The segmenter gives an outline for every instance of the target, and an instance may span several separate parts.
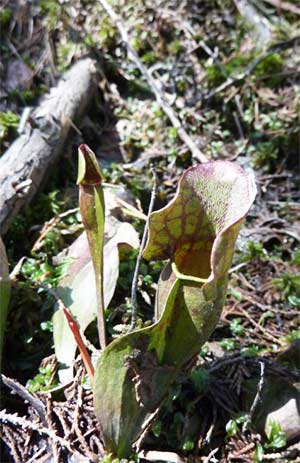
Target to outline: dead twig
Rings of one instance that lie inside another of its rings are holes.
[[[292,14],[300,15],[300,8],[292,3],[279,0],[264,0],[265,2],[270,4],[273,6],[274,6],[280,10],[283,10],[288,11],[294,13]]]
[[[46,453],[47,447],[45,444],[44,446],[42,446],[28,461],[27,459],[27,463],[36,463],[38,461],[37,458],[42,456],[45,451]]]
[[[255,443],[253,442],[251,442],[237,451],[232,453],[232,458],[235,459],[240,458],[238,457],[244,456],[244,454],[249,452],[250,451],[254,449],[255,445]]]
[[[39,424],[31,422],[24,417],[21,417],[16,414],[7,413],[5,409],[0,411],[0,422],[5,423],[9,423],[15,426],[20,427],[24,429],[30,429],[39,433],[40,434],[44,434],[71,452],[71,453],[81,457],[81,455],[77,451],[73,449],[69,442],[59,436],[52,430],[48,428],[44,427],[40,427]]]
[[[47,419],[46,410],[44,405],[42,401],[32,394],[22,385],[15,380],[7,377],[2,374],[1,377],[4,384],[10,389],[24,400],[28,402],[38,414],[42,422],[45,427],[47,424]]]
[[[131,45],[127,30],[125,28],[119,16],[115,12],[109,3],[105,0],[98,0],[117,28],[126,47],[128,53],[128,57],[134,62],[146,80],[149,86],[153,92],[159,105],[168,117],[174,127],[177,131],[179,136],[189,149],[195,159],[199,162],[204,163],[208,161],[206,157],[195,144],[182,125],[178,117],[173,109],[166,100],[156,81],[151,74],[146,66],[141,61],[135,49]]]
[[[74,414],[73,423],[71,432],[75,432],[75,433],[85,455],[92,461],[98,462],[97,454],[96,456],[93,452],[92,453],[80,429],[80,425],[79,424],[82,406],[83,404],[83,389],[81,385],[79,383],[77,390],[77,395],[78,393],[76,406]]]
[[[271,340],[273,342],[277,344],[279,343],[279,340],[274,336],[266,331],[265,328],[260,325],[250,316],[246,310],[241,307],[239,307],[239,311],[246,317],[255,328],[261,332],[263,337],[269,341]]]
[[[63,410],[58,407],[53,407],[53,411],[54,411],[57,418],[63,430],[63,435],[64,433],[65,438],[68,438],[71,432],[71,430],[66,420],[64,410]]]
[[[251,419],[261,398],[261,393],[264,385],[264,381],[265,365],[263,362],[259,362],[260,366],[260,379],[257,388],[257,392],[253,402],[250,409],[249,414],[249,418]]]
[[[148,221],[151,213],[152,213],[156,196],[157,184],[157,178],[155,170],[153,166],[151,166],[151,171],[153,178],[153,185],[147,218],[147,221],[145,225],[142,239],[139,252],[136,263],[132,284],[131,293],[131,305],[132,309],[131,316],[131,325],[130,329],[131,331],[135,328],[137,320],[137,287],[139,271],[141,263],[143,250],[144,250],[148,234]]]
[[[217,420],[217,409],[215,403],[213,403],[212,406],[212,411],[213,415],[212,422],[208,430],[204,439],[204,444],[210,444],[211,439]]]
[[[287,449],[281,452],[279,452],[268,454],[264,454],[264,461],[268,460],[277,462],[278,461],[282,461],[283,459],[287,459],[285,461],[290,461],[292,460],[287,460],[290,458],[295,458],[300,455],[300,444],[298,441],[297,443],[292,445]]]
[[[15,463],[23,463],[23,460],[22,455],[19,454],[20,448],[19,443],[16,438],[15,434],[12,429],[6,427],[4,425],[0,431],[0,436],[10,450],[10,452],[13,458]]]
[[[248,425],[251,421],[252,419],[258,404],[261,399],[261,395],[264,384],[265,364],[261,361],[259,362],[260,366],[260,378],[257,387],[257,391],[252,404],[248,413],[248,418],[243,425],[242,431],[245,433]]]
[[[50,397],[47,397],[47,412],[48,422],[50,430],[54,432],[55,434],[56,429],[53,421],[52,414],[53,414],[52,407],[52,402]],[[60,448],[57,441],[56,440],[52,440],[52,444],[53,462],[55,463],[59,463],[60,461]]]
[[[209,455],[203,459],[204,463],[210,463],[216,462],[220,461],[218,460],[213,456],[219,451],[219,447],[218,447],[214,449],[209,453]]]

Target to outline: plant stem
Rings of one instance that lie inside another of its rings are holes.
[[[67,319],[70,328],[73,334],[80,352],[84,365],[92,383],[94,378],[94,368],[92,364],[90,356],[84,343],[82,339],[80,331],[78,325],[76,321],[72,316],[61,300],[58,300],[59,307],[62,309]]]
[[[41,287],[43,288],[50,294],[54,297],[59,307],[63,312],[68,322],[70,328],[76,341],[78,347],[85,367],[90,379],[92,384],[94,377],[94,368],[92,364],[91,359],[85,344],[82,337],[78,324],[56,292],[50,285],[46,284],[42,284]]]

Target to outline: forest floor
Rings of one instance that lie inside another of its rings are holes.
[[[250,25],[240,1],[151,1],[111,2],[129,35],[130,41],[159,91],[152,87],[121,39],[119,31],[99,0],[72,1],[38,0],[21,3],[8,0],[0,8],[1,45],[0,132],[1,153],[5,152],[17,137],[23,110],[36,107],[43,96],[76,61],[86,56],[93,57],[99,68],[99,91],[88,113],[75,126],[60,158],[47,177],[47,181],[28,207],[15,217],[4,237],[12,279],[12,290],[3,351],[2,371],[5,375],[2,386],[2,462],[98,462],[103,453],[100,431],[94,415],[91,390],[79,357],[76,361],[74,380],[64,389],[60,388],[53,345],[53,313],[55,302],[44,284],[56,288],[67,269],[66,260],[57,265],[56,256],[73,242],[83,230],[79,212],[76,181],[78,145],[86,142],[96,153],[108,184],[125,186],[127,202],[133,204],[132,217],[120,207],[121,220],[132,223],[141,238],[152,190],[151,163],[158,175],[155,210],[165,205],[173,196],[182,172],[197,162],[197,156],[183,139],[157,98],[157,92],[172,110],[193,143],[208,159],[234,161],[255,175],[258,193],[240,234],[230,274],[227,300],[219,322],[209,341],[203,346],[193,372],[175,385],[141,448],[155,461],[218,462],[300,461],[299,434],[285,432],[286,421],[293,420],[299,432],[300,306],[300,193],[299,188],[300,158],[300,95],[299,80],[300,58],[300,11],[295,2],[259,1],[243,2],[255,9],[261,20],[261,29]],[[115,294],[106,312],[110,338],[115,337],[130,324],[130,291],[137,253],[134,249],[121,258]],[[142,262],[138,283],[138,322],[141,327],[152,319],[156,285],[161,265]],[[281,409],[279,420],[266,429],[265,422],[269,412]],[[93,322],[85,335],[98,350],[96,326]],[[296,402],[295,411],[284,407],[291,401]],[[259,391],[259,404],[253,400]],[[133,460],[144,460],[133,453]]]

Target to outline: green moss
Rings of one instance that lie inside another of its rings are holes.
[[[8,112],[0,112],[0,143],[10,135],[14,135],[18,126],[19,122],[19,116],[10,111],[6,111]]]
[[[263,77],[270,76],[270,80],[269,84],[273,85],[277,85],[280,81],[280,77],[274,75],[282,72],[284,67],[284,61],[282,57],[277,53],[268,56],[262,61],[258,64],[254,71],[254,75],[257,77]]]
[[[252,165],[256,168],[260,168],[263,172],[267,173],[273,171],[277,164],[279,157],[279,147],[272,141],[268,141],[266,142],[262,142],[258,143],[255,147],[252,147],[253,154],[252,157]]]
[[[263,244],[259,242],[254,240],[249,240],[246,245],[246,249],[244,250],[243,255],[241,261],[243,262],[247,262],[255,260],[265,260],[267,257],[267,252],[263,246]]]
[[[183,51],[184,48],[181,41],[177,39],[177,40],[172,41],[168,46],[168,50],[170,54],[176,55]]]
[[[57,49],[58,63],[58,67],[61,72],[65,71],[69,65],[70,59],[70,53],[75,52],[76,46],[77,45],[69,41],[66,41],[68,42],[59,45]],[[94,45],[95,44],[89,42],[89,37],[88,35],[85,39],[86,44],[90,46]]]
[[[55,0],[39,0],[38,5],[43,13],[45,14],[48,25],[50,29],[54,28],[60,18],[63,11],[62,8],[63,8],[60,4],[60,3]]]
[[[157,57],[155,52],[151,50],[143,54],[142,58],[142,62],[146,63],[144,64],[149,64],[149,65],[153,64],[157,61]]]
[[[0,10],[0,26],[3,27],[7,26],[9,23],[12,16],[12,10],[8,7],[4,7],[4,8]]]
[[[206,69],[208,84],[212,87],[217,86],[224,82],[226,79],[225,73],[221,71],[221,70],[217,65],[213,64],[213,65],[207,67]]]
[[[179,95],[183,95],[184,94],[186,90],[188,85],[187,86],[187,81],[182,79],[181,79],[177,81],[176,86],[177,90]]]
[[[117,46],[118,35],[116,29],[113,25],[111,21],[108,17],[105,17],[101,19],[101,26],[98,33],[96,40],[98,48],[99,47],[106,47],[110,50],[115,50]],[[92,37],[90,36],[89,35],[91,41],[93,41]]]
[[[207,73],[208,84],[213,87],[222,84],[226,80],[228,76],[237,76],[245,71],[247,67],[255,58],[251,55],[247,54],[244,56],[238,56],[231,59],[227,62],[223,64],[223,70],[217,64],[213,64],[206,69]],[[270,76],[271,80],[271,84],[275,85],[279,83],[281,77],[273,75],[282,72],[284,65],[284,59],[278,54],[275,53],[268,56],[257,65],[253,71],[253,75],[259,78],[263,77]]]
[[[207,74],[208,84],[213,87],[217,86],[223,83],[227,78],[229,76],[237,75],[243,72],[245,68],[249,61],[249,55],[239,56],[233,58],[223,65],[224,70],[221,69],[221,67],[215,64],[208,66],[206,70]]]
[[[291,302],[295,301],[295,298],[300,298],[300,275],[288,272],[284,272],[282,276],[273,280],[273,283],[277,289],[278,289],[282,292],[282,296],[283,300],[289,301],[293,305],[295,305]]]

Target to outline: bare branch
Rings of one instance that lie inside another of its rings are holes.
[[[143,235],[139,252],[136,263],[132,284],[131,293],[131,302],[132,310],[131,321],[131,325],[130,330],[133,330],[135,328],[137,320],[137,286],[139,271],[141,263],[142,258],[142,254],[145,247],[148,231],[148,221],[151,214],[153,210],[155,200],[157,187],[157,178],[155,170],[153,166],[151,166],[151,171],[153,178],[153,186],[148,210],[147,221],[145,225]]]

